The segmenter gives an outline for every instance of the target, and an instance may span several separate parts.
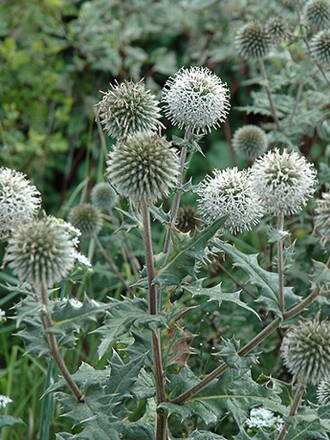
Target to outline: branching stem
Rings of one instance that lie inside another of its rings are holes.
[[[151,315],[157,314],[158,309],[157,286],[153,283],[155,275],[153,250],[152,243],[150,219],[150,213],[149,208],[146,203],[142,203],[141,209],[143,224],[143,235],[145,254],[148,285],[148,293],[149,311]],[[162,362],[160,338],[156,333],[152,333],[151,341],[153,358],[154,374],[156,388],[157,404],[165,401],[165,385],[164,381],[165,377]],[[156,440],[168,440],[167,429],[167,413],[157,413],[156,428]]]
[[[282,131],[281,125],[280,125],[278,117],[274,103],[268,79],[265,67],[264,62],[261,58],[259,65],[260,63],[260,68],[264,81],[264,85],[265,89],[268,99],[270,107],[271,112],[277,129],[278,131]]]
[[[49,309],[49,303],[47,289],[45,286],[41,286],[40,291],[40,296],[42,304],[44,308],[42,317],[42,321],[46,336],[46,340],[50,350],[65,380],[75,396],[79,402],[83,402],[84,398],[83,394],[73,379],[70,373],[67,368],[64,360],[60,353],[59,347],[57,341],[56,336],[49,331],[49,330],[54,324],[48,309]]]

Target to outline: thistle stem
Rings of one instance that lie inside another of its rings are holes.
[[[271,90],[269,86],[269,83],[265,67],[264,62],[261,58],[259,65],[260,63],[260,69],[265,83],[264,87],[267,95],[270,107],[271,112],[276,126],[278,131],[282,131],[282,129],[280,125],[276,110],[273,100]]]
[[[176,398],[172,400],[172,403],[181,404],[188,400],[189,398],[203,389],[208,385],[216,378],[225,372],[229,368],[226,363],[221,364],[194,386],[187,390]],[[254,338],[238,351],[239,356],[245,356],[263,341],[278,328],[281,322],[281,318],[277,318],[269,324],[258,334]],[[308,296],[298,304],[288,310],[284,314],[284,319],[288,319],[295,316],[311,303],[313,302],[315,298],[319,295],[321,289],[317,288],[312,291],[310,295]]]
[[[170,220],[170,224],[168,229],[166,233],[163,252],[166,254],[168,254],[170,250],[171,238],[171,234],[175,227],[177,216],[180,205],[182,190],[181,188],[183,183],[187,153],[187,144],[190,140],[192,136],[192,132],[190,128],[188,128],[185,133],[184,139],[185,143],[182,147],[180,157],[180,163],[179,174],[177,184],[177,189],[173,203],[171,209]]]
[[[149,208],[146,203],[142,203],[141,209],[143,225],[143,237],[145,253],[146,265],[148,284],[148,291],[149,313],[156,316],[158,308],[157,290],[156,286],[153,282],[155,276],[153,251],[151,234],[150,215]],[[153,332],[151,338],[153,361],[156,390],[157,404],[159,404],[165,400],[165,393],[164,374],[162,362],[160,338],[157,334]],[[156,428],[156,440],[168,440],[167,429],[167,413],[157,413]]]
[[[306,388],[306,384],[300,383],[295,394],[292,404],[290,409],[289,416],[293,416],[297,414],[298,409],[301,403],[302,398]],[[289,431],[290,425],[287,423],[285,423],[280,433],[277,438],[277,440],[284,440],[286,437]]]
[[[57,341],[56,336],[48,331],[54,324],[52,320],[51,316],[48,310],[49,308],[49,303],[47,289],[45,286],[41,286],[40,291],[40,295],[41,301],[44,307],[42,318],[43,325],[46,335],[46,340],[50,350],[65,380],[73,393],[79,402],[84,402],[84,398],[83,394],[73,379],[70,373],[67,368],[64,360],[60,353],[59,347]]]
[[[279,294],[279,304],[281,312],[283,313],[285,312],[285,308],[284,285],[284,245],[282,237],[278,241],[277,245],[278,267]],[[279,213],[281,214],[278,214],[277,224],[277,228],[279,232],[282,232],[284,227],[284,217],[283,213]]]

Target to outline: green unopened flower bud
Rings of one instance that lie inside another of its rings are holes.
[[[176,222],[176,228],[180,231],[186,233],[190,232],[193,233],[201,227],[202,223],[201,219],[198,214],[196,209],[192,206],[184,206],[179,209]]]
[[[313,37],[311,41],[310,47],[312,56],[315,60],[321,64],[330,64],[330,30],[326,30],[320,32]]]
[[[91,198],[93,205],[102,210],[110,210],[116,205],[118,198],[117,194],[114,190],[108,183],[104,182],[100,182],[93,187],[91,194]]]
[[[265,57],[268,53],[271,47],[271,39],[264,26],[257,22],[251,22],[242,27],[237,33],[235,38],[235,42],[239,55],[248,60],[251,59],[260,59]]]
[[[97,234],[101,230],[102,226],[102,213],[97,207],[87,203],[83,203],[74,207],[70,212],[68,218],[69,222],[76,228],[80,230],[83,235],[90,235]]]
[[[268,141],[265,133],[262,129],[257,126],[253,125],[247,125],[238,129],[234,134],[232,144],[233,142],[233,147],[237,154],[243,158],[249,160],[253,160],[262,154],[267,150]]]
[[[330,24],[330,4],[329,0],[310,0],[305,4],[304,11],[304,16],[307,23],[311,26],[318,29],[329,28]]]

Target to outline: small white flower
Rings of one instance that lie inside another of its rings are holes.
[[[2,395],[0,395],[0,408],[5,408],[8,404],[12,402],[12,398],[11,400],[8,396]]]
[[[4,310],[0,309],[0,323],[6,320],[6,315]]]
[[[257,159],[252,168],[251,175],[254,190],[258,196],[267,213],[276,215],[281,213],[285,215],[290,215],[299,212],[314,193],[316,184],[316,172],[312,164],[308,163],[304,157],[295,152],[289,152],[285,150],[282,153],[276,149],[265,154]]]
[[[7,238],[12,230],[23,222],[31,219],[38,211],[40,207],[40,194],[36,187],[32,185],[23,173],[12,169],[0,167],[0,237]]]
[[[245,170],[239,171],[236,167],[232,169],[220,170],[214,171],[214,177],[208,176],[198,187],[197,192],[199,195],[199,208],[207,224],[211,223],[223,215],[229,215],[224,226],[234,233],[251,230],[260,220],[263,214],[261,206],[252,188],[249,172]]]
[[[279,431],[282,427],[284,423],[283,419],[279,416],[275,416],[275,414],[271,411],[262,407],[257,408],[253,408],[250,412],[250,417],[245,422],[245,424],[249,430],[256,431],[260,430],[269,431]]]
[[[196,133],[208,131],[224,122],[230,109],[229,96],[229,92],[226,84],[221,81],[221,79],[207,68],[198,66],[188,68],[181,68],[174,76],[169,78],[164,87],[162,100],[165,104],[165,112],[174,125],[191,130]]]

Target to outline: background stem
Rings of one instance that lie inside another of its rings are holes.
[[[290,409],[289,416],[293,416],[297,414],[297,411],[299,407],[304,393],[306,388],[306,385],[300,383],[295,394],[292,404]],[[278,437],[277,436],[277,440],[284,440],[288,434],[290,425],[287,423],[285,423]]]
[[[277,244],[278,268],[279,293],[279,303],[280,309],[284,314],[285,310],[285,306],[284,287],[284,245],[283,240],[284,239],[280,238]],[[277,228],[279,233],[283,232],[284,224],[284,217],[283,213],[279,213],[278,215],[277,224]]]
[[[280,125],[276,110],[273,100],[271,91],[269,86],[269,82],[267,76],[265,67],[264,62],[261,58],[260,61],[260,69],[265,83],[264,87],[267,95],[270,107],[271,112],[276,126],[278,131],[282,131],[282,129]]]

